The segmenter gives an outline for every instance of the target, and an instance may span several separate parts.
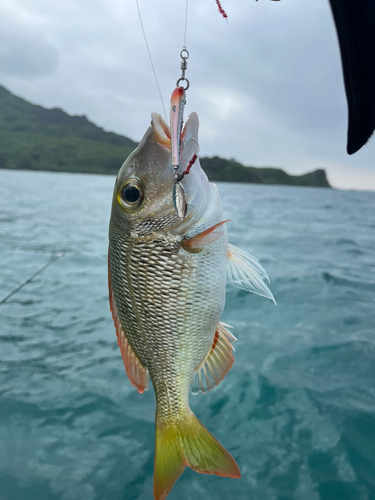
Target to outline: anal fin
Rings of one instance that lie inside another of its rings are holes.
[[[211,390],[223,380],[231,368],[235,360],[233,354],[234,349],[232,343],[238,340],[226,329],[227,325],[219,321],[215,334],[214,340],[211,349],[204,362],[195,373],[191,389],[192,393],[195,394],[199,392],[205,393]]]
[[[141,393],[142,393],[148,389],[148,371],[146,367],[142,365],[129,343],[121,324],[116,305],[113,288],[112,289],[111,276],[109,262],[109,257],[108,260],[108,274],[109,296],[110,307],[116,330],[118,344],[121,352],[127,375],[132,385]]]

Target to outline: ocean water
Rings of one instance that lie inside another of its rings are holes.
[[[271,288],[278,303],[229,287],[223,321],[232,325],[236,338],[236,362],[223,382],[207,395],[191,396],[191,406],[200,419],[234,456],[243,472],[240,480],[201,475],[186,468],[167,500],[375,500],[375,193],[222,183],[218,185],[221,194],[231,242],[259,258],[271,277]],[[0,300],[60,251],[67,253],[0,308],[0,500],[152,500],[155,401],[152,389],[140,396],[126,378],[108,305],[107,280],[107,233],[114,177],[0,171]]]

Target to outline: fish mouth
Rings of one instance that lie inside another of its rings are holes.
[[[173,204],[169,205],[161,212],[156,211],[149,214],[149,217],[171,217],[172,214],[178,213],[178,220],[170,225],[168,230],[172,230],[176,234],[184,234],[189,228],[197,217],[197,212],[201,213],[201,206],[206,204],[201,198],[205,197],[207,178],[200,166],[198,158],[199,154],[198,132],[199,128],[199,122],[198,115],[193,111],[189,116],[181,130],[179,144],[179,163],[178,165],[180,178],[179,179],[185,200],[185,208],[187,210],[183,217],[176,209],[174,196],[175,190],[171,193]],[[153,112],[151,115],[151,125],[154,141],[171,155],[172,162],[172,137],[171,128],[159,113]],[[171,182],[173,179],[173,173],[171,170]],[[174,186],[177,184],[175,178]]]
[[[171,134],[169,125],[165,121],[161,115],[155,112],[151,113],[151,123],[153,131],[154,137],[157,143],[166,149],[171,151]]]
[[[179,163],[177,167],[179,166],[186,176],[191,169],[190,168],[198,157],[199,155],[199,144],[198,139],[199,121],[198,116],[195,112],[191,112],[181,131],[179,145]],[[165,149],[172,153],[172,149],[171,130],[169,126],[162,117],[162,116],[155,112],[151,114],[151,124],[154,138],[157,143]]]
[[[159,113],[153,112],[151,115],[151,123],[155,140],[161,146],[169,151],[172,151],[171,140],[171,134],[170,127]],[[193,140],[198,148],[198,132],[199,122],[197,114],[194,111],[188,118],[181,131],[180,138],[180,143],[183,149],[187,142]]]

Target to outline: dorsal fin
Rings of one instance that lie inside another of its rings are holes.
[[[127,375],[133,386],[141,393],[148,389],[148,371],[146,367],[144,367],[132,349],[126,336],[121,324],[117,309],[113,290],[111,282],[111,278],[109,262],[109,254],[108,257],[108,275],[109,295],[110,307],[116,330],[118,344],[120,348]]]
[[[214,340],[211,349],[204,362],[195,373],[191,389],[192,393],[196,394],[199,392],[205,393],[211,390],[221,382],[224,378],[231,368],[235,360],[233,354],[234,349],[232,345],[237,339],[226,329],[227,325],[219,321],[215,334]]]

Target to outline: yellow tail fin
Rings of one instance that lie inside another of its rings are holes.
[[[156,421],[156,442],[154,476],[154,494],[155,500],[164,500],[183,471],[186,465],[200,473],[213,474],[235,478],[242,477],[237,464],[233,458],[219,442],[190,411],[186,418],[170,425]]]

